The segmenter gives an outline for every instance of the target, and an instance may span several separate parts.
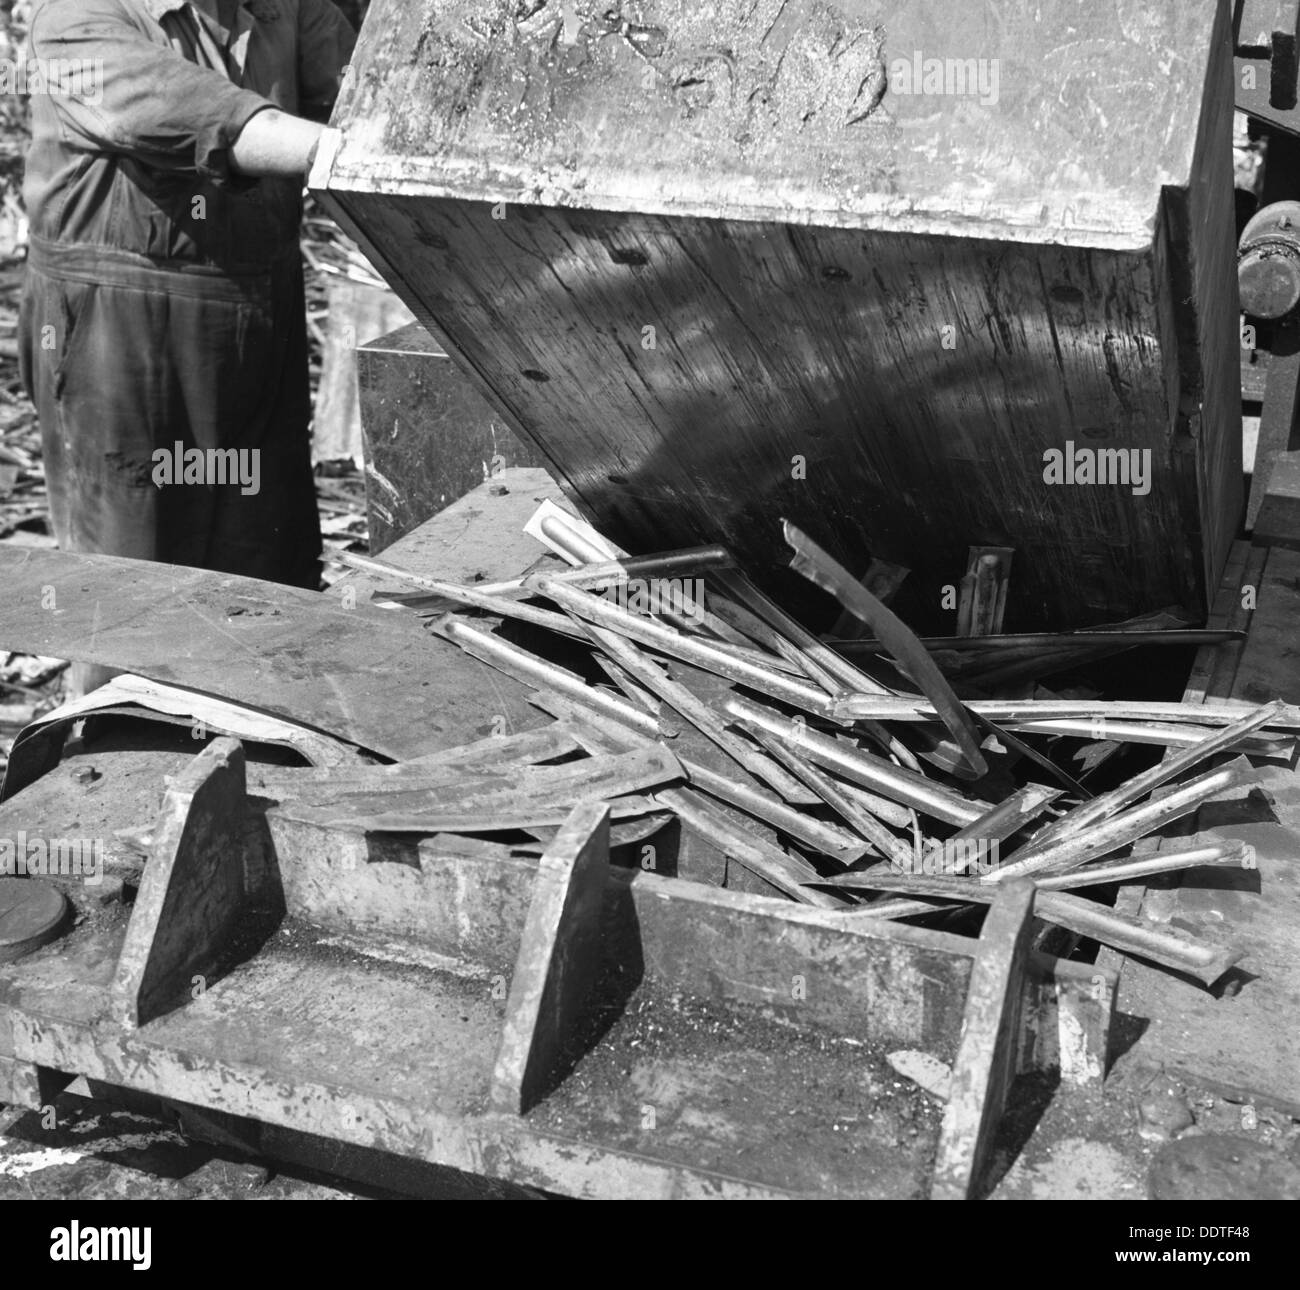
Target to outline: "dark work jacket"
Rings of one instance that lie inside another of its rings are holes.
[[[243,0],[226,48],[213,22],[186,0],[47,0],[37,4],[31,26],[27,84],[31,93],[33,142],[29,153],[24,195],[33,238],[48,246],[88,246],[146,257],[162,266],[203,266],[236,275],[262,272],[297,246],[302,183],[295,179],[243,179],[229,171],[229,147],[250,118],[269,107],[320,118],[332,101],[355,39],[349,24],[330,0]]]

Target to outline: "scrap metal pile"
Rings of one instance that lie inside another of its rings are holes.
[[[1028,878],[1037,888],[1036,913],[1069,931],[1213,983],[1241,954],[1168,928],[1158,930],[1073,890],[1144,881],[1154,874],[1201,866],[1251,866],[1250,848],[1230,842],[1155,850],[1152,835],[1250,778],[1250,756],[1291,757],[1300,713],[1279,701],[1259,706],[1040,698],[959,697],[936,658],[969,675],[971,658],[983,652],[994,680],[1033,652],[1043,661],[1113,652],[1130,642],[1115,631],[1020,639],[1000,636],[921,642],[886,605],[795,527],[785,525],[794,568],[831,594],[874,637],[834,648],[794,621],[747,579],[719,546],[628,559],[580,521],[556,515],[546,530],[574,568],[474,588],[422,577],[361,556],[344,561],[403,589],[386,596],[429,619],[430,631],[532,688],[531,701],[557,720],[545,731],[483,741],[420,763],[362,771],[320,771],[309,802],[298,793],[295,812],[372,831],[494,833],[515,827],[544,843],[578,800],[609,801],[616,845],[652,836],[673,818],[787,898],[864,918],[946,918],[955,910],[989,903],[1001,882]],[[1096,795],[1052,758],[1053,742],[1063,736],[1091,738],[1093,753],[1131,742],[1164,746],[1163,760]],[[1172,630],[1173,641],[1218,640],[1224,635]],[[1019,785],[1008,771],[1016,764],[1032,773]],[[1131,641],[1157,640],[1161,633],[1139,629]]]

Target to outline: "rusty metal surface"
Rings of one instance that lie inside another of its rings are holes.
[[[722,0],[704,7],[685,0],[646,0],[636,6],[503,5],[494,0],[378,0],[372,7],[335,117],[352,125],[339,161],[352,175],[419,180],[448,195],[574,205],[865,226],[1019,225],[1030,239],[1065,235],[1142,246],[1162,182],[1187,179],[1193,146],[1184,125],[1198,115],[1216,6],[1157,6],[1130,0],[1107,6],[1015,0],[994,10],[948,0]],[[976,59],[965,92],[925,93],[925,57]],[[1163,68],[1173,52],[1183,72],[1174,78]],[[922,77],[908,93],[918,52]]]
[[[88,1077],[369,1147],[583,1195],[767,1195],[796,1191],[885,1194],[908,1161],[908,1192],[924,1186],[925,1136],[901,1153],[891,1124],[860,1119],[840,1142],[838,1159],[824,1156],[832,1118],[850,1116],[861,1103],[845,1073],[854,1068],[866,1094],[873,1088],[859,1048],[825,1035],[817,1040],[722,1010],[749,1043],[720,1046],[712,1042],[717,1020],[699,1036],[692,1031],[658,1053],[636,1052],[636,1030],[598,1058],[614,1070],[637,1067],[631,1088],[622,1077],[599,1085],[628,1109],[627,1093],[642,1089],[633,1118],[598,1109],[575,1119],[571,1103],[558,1103],[542,1124],[483,1110],[502,1020],[490,977],[405,964],[344,948],[321,932],[288,923],[254,960],[223,979],[183,1009],[132,1033],[65,1022],[38,980],[45,968],[30,961],[24,975],[0,982],[17,1056],[38,1066],[83,1071]],[[771,1096],[780,1094],[779,1112],[818,1121],[820,1133],[804,1140],[776,1139],[764,1150]],[[833,1106],[812,1109],[804,1104],[804,1081],[819,1072],[839,1098]],[[764,1073],[751,1105],[738,1105],[726,1093],[747,1068]],[[680,1084],[688,1071],[692,1087],[716,1091],[702,1121]],[[743,1176],[721,1165],[740,1141],[749,1145]],[[640,1108],[651,1101],[663,1119],[647,1126]],[[38,998],[46,1000],[40,1013],[28,1009]],[[828,1049],[839,1061],[827,1069]]]
[[[977,1197],[992,1153],[997,1126],[1015,1074],[1020,1025],[1020,977],[1027,969],[1031,946],[1034,892],[1030,882],[1008,883],[998,894],[982,928],[966,1006],[961,1042],[952,1068],[952,1082],[937,1153],[932,1199],[968,1199]]]
[[[615,819],[625,819],[655,811],[654,801],[639,794],[667,787],[686,778],[678,759],[665,747],[650,745],[643,749],[605,757],[586,758],[556,766],[485,766],[471,771],[405,776],[383,785],[357,785],[325,779],[290,791],[280,810],[297,819],[372,833],[407,832],[426,835],[436,832],[494,833],[521,827],[562,824],[576,801],[607,801]]]
[[[413,757],[466,742],[478,735],[533,728],[545,722],[525,701],[523,689],[425,633],[416,620],[341,598],[210,571],[98,556],[0,546],[0,578],[7,592],[0,613],[0,645],[28,653],[100,663],[181,687],[205,691],[331,734],[391,758]]]
[[[278,1129],[315,1134],[345,1149],[360,1147],[578,1195],[923,1195],[938,1113],[917,1091],[902,1094],[881,1059],[885,1044],[922,1046],[946,1058],[955,1050],[973,942],[903,924],[871,927],[849,916],[612,869],[598,916],[605,969],[590,1020],[596,1029],[570,1074],[523,1120],[486,1109],[510,973],[522,940],[537,863],[485,842],[468,851],[431,838],[410,855],[358,834],[284,820],[272,809],[247,835],[249,869],[282,898],[288,915],[269,940],[177,1008],[132,1031],[112,1019],[111,988],[133,910],[116,902],[96,907],[93,888],[69,887],[84,916],[64,939],[0,972],[0,1074],[9,1100],[45,1106],[59,1071],[261,1122],[260,1141]],[[186,758],[173,731],[160,731],[170,753],[99,753],[75,753],[72,771],[91,757],[108,792],[67,791],[48,774],[0,806],[0,834],[33,814],[62,831],[88,825],[108,838],[157,800],[159,776]],[[1040,1029],[1054,1027],[1056,986],[1046,979],[1025,983],[1025,1002]],[[287,770],[253,768],[249,790],[262,811],[261,780],[284,781]],[[296,775],[321,781],[327,772],[305,769]]]

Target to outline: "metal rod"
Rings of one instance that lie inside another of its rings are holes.
[[[1046,920],[1124,951],[1195,976],[1210,986],[1244,955],[1234,947],[1222,947],[1156,929],[1087,899],[1062,892],[1039,889],[1035,894],[1035,914]],[[990,885],[958,879],[928,881],[936,899],[989,904],[996,890]],[[858,915],[895,918],[934,911],[934,906],[918,900],[891,900],[860,905],[848,912]],[[824,881],[843,888],[856,874]],[[953,885],[974,888],[970,893],[954,894]],[[870,873],[860,875],[865,887]]]
[[[784,640],[797,651],[801,664],[814,680],[834,696],[844,692],[892,694],[890,690],[826,645],[761,592],[739,571],[725,570],[712,572],[711,580],[724,589],[738,604],[739,609],[757,621],[759,628],[771,632],[777,641]],[[865,721],[861,723],[874,740],[901,764],[918,773],[920,766],[912,750],[877,722]]]
[[[665,625],[679,632],[683,638],[696,640],[716,651],[729,655],[738,660],[797,680],[801,683],[807,679],[806,673],[795,662],[780,655],[774,655],[755,649],[749,645],[736,645],[729,641],[701,636],[691,636],[671,621],[671,615],[660,615]]]
[[[869,789],[931,816],[961,826],[974,822],[990,809],[990,803],[964,797],[915,773],[857,748],[850,748],[800,722],[788,719],[770,709],[737,696],[730,696],[724,703],[725,710],[734,717],[777,736],[803,753],[819,765]]]
[[[868,848],[850,833],[830,824],[815,819],[762,790],[739,782],[692,761],[680,759],[689,781],[714,797],[749,814],[778,830],[812,847],[818,852],[845,863],[850,863],[865,854]]]
[[[1127,648],[1142,645],[1195,645],[1216,644],[1245,639],[1245,631],[1221,629],[1169,629],[1150,631],[1085,631],[1054,633],[1022,633],[979,636],[927,637],[917,638],[929,649],[964,652],[986,652],[995,655],[1005,650],[1030,647],[1035,649],[1072,648],[1115,645]],[[885,648],[878,639],[831,639],[826,644],[846,654],[863,652],[878,653]]]
[[[853,692],[888,694],[892,692],[826,645],[761,592],[742,574],[736,571],[713,571],[711,579],[746,610],[791,643],[811,660]]]
[[[895,828],[905,829],[910,828],[916,812],[910,808],[841,778],[836,782],[839,789],[853,800],[859,803],[873,815]]]
[[[827,716],[832,701],[823,691],[740,657],[734,648],[725,650],[703,640],[687,637],[647,618],[631,614],[608,602],[544,576],[534,575],[527,579],[527,587],[583,619],[629,637],[639,643],[813,713]]]
[[[941,844],[943,861],[942,875],[959,876],[967,871],[972,861],[990,855],[990,849],[1016,833],[1061,795],[1061,790],[1031,783],[1021,788],[971,824],[959,830]],[[924,885],[918,888],[912,882],[913,876],[923,884],[932,876],[926,865],[927,857],[922,853],[919,869],[911,857],[904,857],[902,863],[896,863],[894,875],[873,872],[847,876],[844,883],[883,890],[898,888],[925,893]],[[962,880],[954,889],[956,894],[969,894],[969,880]],[[996,863],[997,854],[994,850],[990,863]],[[965,843],[975,843],[974,855],[971,848]],[[850,881],[860,876],[862,882]]]
[[[557,692],[582,701],[621,723],[653,738],[661,734],[657,721],[627,700],[595,688],[579,675],[535,656],[489,633],[481,631],[448,615],[431,624],[431,629],[473,655],[514,677],[535,686],[553,689]]]
[[[981,844],[1001,843],[1036,818],[1061,795],[1062,790],[1031,783],[1021,788],[973,822],[952,835],[948,842],[975,842]],[[967,867],[967,861],[963,859],[958,873]]]
[[[760,648],[773,653],[779,653],[784,639],[772,626],[752,610],[730,595],[720,595],[715,591],[709,590],[708,598],[715,614]],[[710,571],[709,583],[723,585],[725,576],[739,581],[739,574],[725,575],[718,571]]]
[[[882,857],[903,868],[909,867],[912,854],[911,848],[897,837],[868,811],[842,791],[834,781],[781,745],[775,738],[760,731],[753,731],[754,735],[766,750],[807,786],[828,806],[835,811],[857,832],[867,839]]]
[[[539,522],[540,531],[550,543],[575,565],[589,565],[604,562],[608,551],[596,540],[601,536],[585,521],[566,514],[553,512],[542,516]]]
[[[1125,722],[1106,718],[1104,728],[1105,739],[1110,741],[1135,743],[1166,747],[1190,747],[1202,741],[1206,733],[1206,728],[1167,722]],[[1024,734],[1037,734],[1095,739],[1095,726],[1088,721],[1081,719],[1052,721],[1017,721],[1001,723],[1001,728]],[[1264,756],[1287,756],[1294,752],[1296,744],[1295,735],[1256,734],[1242,739],[1238,746],[1241,751]]]
[[[805,885],[817,878],[816,871],[806,861],[786,854],[774,846],[749,835],[698,794],[689,789],[675,788],[657,794],[655,799],[670,806],[686,823],[713,842],[730,859],[736,860],[794,899],[824,908],[845,909],[844,901]]]
[[[654,695],[636,682],[618,663],[602,654],[595,654],[594,660],[627,698],[657,719],[661,735],[675,739],[681,730],[664,715],[665,707]]]
[[[1039,890],[1059,890],[1123,882],[1153,874],[1197,867],[1247,867],[1248,847],[1239,843],[1214,844],[1156,855],[1151,858],[1088,866],[1068,873],[1030,879]],[[962,877],[956,868],[936,873],[892,873],[881,869],[856,872],[825,879],[827,885],[975,902],[985,901],[987,884],[982,884],[969,877]]]
[[[834,859],[849,863],[867,853],[867,846],[845,830],[817,819],[788,805],[774,794],[724,775],[689,759],[678,757],[690,783],[713,796]],[[591,749],[602,751],[621,751],[641,744],[643,737],[577,701],[551,693],[537,692],[531,699],[538,707],[569,724],[574,736]]]
[[[895,919],[933,913],[939,910],[955,913],[962,905],[948,903],[948,898],[933,898],[929,900],[900,898],[872,902],[857,906],[850,912],[861,915],[872,915],[880,918]]]
[[[820,686],[831,696],[836,697],[849,692],[848,688],[822,667],[805,652],[778,634],[773,633],[775,645],[781,656],[798,668],[801,673]]]
[[[976,666],[972,656],[937,653],[935,657],[961,660],[956,667],[950,665],[945,668],[948,674],[986,691],[1022,678],[1042,677],[1081,666],[1123,652],[1119,647],[1094,647],[1089,649],[1047,650],[1027,651],[1024,655],[1012,654],[1009,661],[1003,662],[995,657],[984,659]]]
[[[1096,722],[1093,737],[1104,740],[1106,719],[1168,721],[1211,726],[1230,725],[1256,706],[1217,702],[1193,703],[1084,700],[974,700],[965,706],[1000,724],[1080,718]],[[857,693],[832,702],[835,716],[848,719],[864,718],[884,721],[933,722],[939,719],[933,704],[924,697]],[[1269,723],[1278,730],[1300,731],[1300,707],[1284,704],[1277,719]]]
[[[602,588],[635,578],[682,576],[687,573],[730,568],[735,561],[725,547],[713,545],[592,564],[554,572],[551,576],[567,584],[587,589]],[[427,589],[449,585],[486,595],[516,598],[527,595],[523,577],[494,583],[479,584],[472,587],[429,579],[375,558],[342,551],[336,558],[347,567],[387,577]]]
[[[973,618],[973,632],[979,636],[988,636],[1000,629],[1001,624],[997,619],[997,604],[1005,576],[999,558],[995,555],[986,553],[979,556],[975,563],[976,585],[976,606]]]
[[[1283,705],[1279,701],[1262,706],[1238,721],[1167,757],[1114,789],[1076,807],[1039,835],[1025,851],[1026,856],[1039,853],[1059,839],[1074,835],[1094,824],[1113,815],[1213,755],[1229,750],[1245,736],[1265,725],[1278,715]]]
[[[743,769],[763,781],[788,801],[813,804],[818,798],[769,757],[732,732],[714,710],[683,686],[667,676],[633,645],[618,634],[592,624],[582,623],[583,627],[597,646],[604,650],[638,683],[681,716]]]
[[[1065,892],[1041,891],[1036,896],[1035,913],[1081,935],[1088,936],[1119,949],[1190,974],[1211,985],[1243,956],[1243,951],[1231,946],[1221,947],[1159,930],[1089,900]]]
[[[1050,875],[1036,880],[1036,885],[1042,890],[1057,890],[1112,883],[1120,883],[1161,873],[1196,867],[1247,867],[1249,849],[1243,842],[1228,845],[1216,845],[1158,854],[1148,859],[1124,861],[1111,864],[1089,865],[1064,874]]]
[[[960,749],[971,777],[982,777],[989,768],[980,748],[981,738],[970,716],[964,709],[944,677],[910,629],[803,532],[788,521],[782,521],[785,539],[795,552],[791,567],[835,597],[846,610],[871,626],[913,682],[930,700]]]
[[[417,586],[450,601],[521,621],[566,635],[578,635],[571,621],[562,614],[540,609],[475,588],[408,573],[367,557],[344,552],[338,558],[351,568],[392,577],[411,586]]]
[[[1239,758],[1226,766],[1177,786],[1164,795],[1134,809],[1117,814],[1091,828],[1086,834],[1058,836],[1040,848],[1036,839],[1027,847],[1013,855],[1009,863],[988,876],[985,881],[993,883],[1044,870],[1073,868],[1103,856],[1154,831],[1195,810],[1206,801],[1237,783],[1252,771],[1245,758]]]
[[[701,588],[700,593],[693,605],[694,614],[688,613],[685,597],[676,595],[676,603],[671,603],[668,610],[660,609],[656,610],[657,615],[679,631],[702,630],[710,633],[717,643],[737,648],[746,653],[754,652],[750,640],[708,608]],[[665,580],[671,598],[677,589],[672,586],[672,580]],[[779,666],[773,658],[770,665]],[[798,674],[798,669],[788,669]]]
[[[960,578],[959,587],[957,633],[960,638],[969,638],[973,632],[975,600],[977,592],[977,579],[973,573],[968,572]]]

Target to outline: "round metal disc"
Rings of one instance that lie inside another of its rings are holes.
[[[1239,260],[1238,275],[1241,307],[1250,316],[1266,319],[1280,319],[1295,309],[1300,302],[1300,252],[1288,252],[1275,249],[1251,248]]]
[[[55,939],[67,913],[67,900],[57,888],[41,880],[29,878],[3,877],[0,881],[0,963],[11,962]]]

